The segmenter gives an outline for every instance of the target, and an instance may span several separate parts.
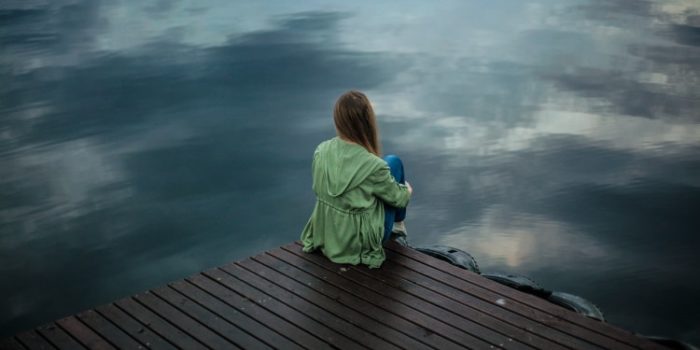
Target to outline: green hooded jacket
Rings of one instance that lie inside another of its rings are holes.
[[[372,268],[379,268],[385,259],[382,243],[384,228],[384,203],[400,208],[405,207],[408,203],[410,196],[406,186],[398,183],[393,177],[386,162],[359,145],[347,142],[337,137],[322,143],[316,148],[312,164],[313,186],[317,199],[314,209],[301,235],[304,251],[309,252],[319,249],[334,263],[365,264]]]

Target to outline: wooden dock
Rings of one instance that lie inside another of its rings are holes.
[[[299,243],[292,244],[217,268],[211,269],[179,281],[70,316],[3,340],[0,349],[135,349],[139,348],[172,349],[408,349],[660,349],[658,345],[619,328],[587,318],[533,296],[525,294],[411,249],[392,243],[387,249],[387,260],[381,269],[372,270],[362,267],[332,264],[323,255],[302,253]]]

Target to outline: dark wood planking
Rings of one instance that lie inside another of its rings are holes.
[[[570,344],[578,348],[600,347],[618,349],[633,349],[633,346],[602,335],[585,328],[530,307],[526,304],[517,301],[520,294],[527,295],[502,285],[494,286],[497,291],[504,291],[510,295],[499,294],[491,290],[485,289],[425,264],[419,263],[415,260],[401,256],[394,252],[386,252],[390,259],[389,266],[396,265],[401,265],[407,269],[400,274],[428,288],[435,290],[452,297],[457,301],[492,309],[494,313],[499,314],[506,310],[514,312],[507,317],[515,322],[520,322],[530,325],[534,331],[560,343]],[[548,327],[565,334],[563,338],[561,334],[553,333]],[[498,299],[503,299],[503,306],[494,302]],[[466,270],[462,270],[468,275],[478,276]],[[430,262],[438,259],[423,259]],[[511,290],[518,294],[510,294]],[[567,333],[571,337],[566,337]]]
[[[23,350],[28,349],[19,342],[16,338],[17,337],[7,337],[9,338],[0,339],[0,350]]]
[[[445,303],[461,309],[465,307],[476,309],[480,314],[492,316],[507,324],[520,328],[530,334],[536,334],[537,338],[544,338],[564,346],[580,349],[600,349],[601,347],[583,340],[578,337],[563,332],[546,324],[539,323],[522,315],[511,312],[501,307],[495,302],[501,296],[492,296],[491,303],[468,294],[465,289],[460,290],[447,286],[442,286],[427,277],[405,267],[388,261],[384,266],[383,274],[389,278],[406,279],[416,286],[424,288],[441,296]]]
[[[295,349],[300,349],[312,344],[322,349],[330,349],[330,345],[316,338],[312,335],[283,319],[277,315],[261,307],[218,282],[204,275],[198,275],[189,278],[189,281],[221,300],[258,321],[266,327],[271,329],[283,336],[279,340],[286,338],[285,347]]]
[[[567,344],[582,349],[598,348],[621,349],[634,349],[631,345],[625,344],[547,314],[519,303],[514,299],[479,288],[475,288],[473,285],[437,270],[432,270],[425,265],[416,264],[394,256],[387,265],[387,269],[396,268],[399,274],[425,287],[436,291],[464,304],[471,305],[486,310],[516,325],[522,325],[541,335],[561,344]],[[502,299],[502,303],[497,303],[497,299]],[[510,287],[500,286],[505,289]]]
[[[192,299],[196,299],[201,305],[211,311],[215,312],[221,317],[234,324],[255,338],[267,345],[260,344],[260,348],[264,348],[266,345],[272,347],[283,347],[294,348],[298,346],[285,337],[275,332],[257,320],[238,310],[238,308],[230,305],[205,291],[188,281],[180,281],[169,284],[171,287]]]
[[[85,347],[67,333],[61,328],[54,324],[48,324],[50,325],[41,326],[36,329],[38,332],[54,345],[57,349],[85,349]]]
[[[383,266],[385,270],[380,272],[363,268],[356,267],[352,270],[357,273],[361,273],[381,280],[406,292],[436,305],[446,312],[455,314],[481,324],[493,330],[518,340],[532,347],[538,348],[555,349],[565,349],[564,345],[557,344],[539,335],[535,332],[530,331],[526,325],[519,327],[506,322],[489,313],[484,312],[453,300],[424,287],[414,283],[386,273],[386,266]]]
[[[373,304],[375,314],[381,317],[385,314],[399,316],[398,321],[404,323],[400,328],[408,327],[408,329],[421,330],[428,329],[437,335],[436,340],[441,341],[441,347],[452,347],[456,344],[460,348],[467,346],[473,348],[487,348],[498,345],[498,342],[489,343],[482,339],[453,327],[446,323],[431,317],[405,304],[386,297],[364,286],[358,285],[339,276],[330,274],[325,270],[294,256],[290,262],[269,254],[253,258],[290,276],[313,286],[316,282],[321,281],[320,288],[333,289],[353,296],[362,302]],[[448,340],[451,344],[443,341]],[[329,287],[323,286],[325,284]]]
[[[222,271],[268,294],[320,323],[330,328],[352,340],[368,348],[377,349],[398,350],[398,347],[350,322],[327,311],[268,280],[262,278],[235,264],[230,264],[221,268]],[[344,342],[339,342],[335,344],[342,348],[353,348],[352,344]]]
[[[577,314],[532,295],[519,292],[511,288],[506,288],[502,285],[487,279],[438,259],[426,259],[425,255],[413,249],[403,247],[392,241],[387,250],[422,263],[433,268],[481,287],[511,298],[530,307],[543,311],[562,320],[588,329],[610,338],[618,341],[616,348],[620,348],[621,343],[625,343],[631,346],[646,349],[664,349],[653,342],[637,337],[632,333],[609,324],[600,322]]]
[[[68,333],[86,347],[90,349],[107,350],[115,349],[115,347],[73,316],[70,316],[56,321],[56,324]]]
[[[322,293],[335,299],[339,302],[345,302],[349,301],[361,307],[364,313],[379,321],[403,331],[408,335],[440,349],[456,349],[463,348],[465,343],[471,348],[482,348],[487,349],[492,345],[465,334],[455,334],[445,325],[422,314],[418,313],[402,304],[394,302],[375,293],[354,286],[344,285],[342,281],[335,281],[331,283],[321,277],[315,276],[270,255],[264,254],[252,258],[254,260],[284,274],[313,288]],[[341,285],[337,287],[334,283]],[[351,291],[354,287],[357,290]],[[300,264],[304,261],[300,259]]]
[[[329,328],[324,324],[317,321],[281,302],[270,295],[249,285],[244,281],[236,278],[219,269],[213,269],[202,273],[230,289],[240,294],[269,311],[274,313],[300,328],[314,335],[332,346],[344,349],[365,349],[362,346],[341,334]]]
[[[456,302],[442,295],[408,281],[393,277],[385,273],[385,266],[380,270],[354,266],[345,270],[342,275],[359,283],[369,285],[366,278],[372,278],[387,284],[403,293],[408,293],[426,302],[432,303],[441,308],[435,311],[442,315],[454,325],[459,327],[465,320],[478,322],[512,339],[516,339],[534,348],[565,349],[565,347],[547,340],[532,333],[504,322],[490,315]],[[331,271],[339,271],[338,266],[319,254],[311,254],[302,252],[299,246],[293,245],[284,247],[284,249],[298,256],[313,262]]]
[[[569,325],[558,325],[559,320],[551,318],[540,318],[530,310],[522,307],[522,314],[515,313],[508,310],[511,300],[497,295],[482,294],[480,299],[470,294],[471,290],[466,288],[455,288],[451,285],[444,285],[407,267],[397,264],[392,261],[386,263],[384,273],[390,276],[408,279],[417,285],[435,292],[453,301],[463,305],[475,308],[481,312],[498,318],[503,321],[539,335],[557,343],[579,349],[600,349],[601,346],[592,343],[577,335],[576,330]],[[503,299],[504,307],[498,304],[498,299]]]
[[[240,262],[213,269],[158,289],[77,314],[0,341],[0,349],[104,349],[152,347],[158,349],[250,348],[321,349],[337,348],[357,350],[365,348],[397,349],[460,348],[511,348],[523,350],[538,348],[562,350],[611,348],[620,349],[662,349],[658,345],[624,330],[582,316],[533,296],[522,293],[411,249],[391,243],[386,250],[388,259],[380,269],[334,264],[320,254],[303,254],[298,241]]]
[[[184,332],[140,304],[130,298],[124,298],[113,303],[133,318],[146,325],[153,331],[179,348],[190,349],[207,349],[204,345]]]
[[[209,328],[236,345],[236,347],[247,349],[252,348],[263,348],[268,349],[269,347],[257,339],[251,336],[215,313],[205,308],[189,298],[169,287],[163,287],[151,291],[159,296],[205,325]]]
[[[628,344],[620,342],[538,310],[529,307],[525,304],[519,303],[517,299],[518,295],[507,296],[478,286],[456,277],[435,269],[425,264],[416,264],[416,260],[405,258],[394,252],[386,252],[391,258],[387,268],[391,269],[396,268],[400,274],[427,288],[435,290],[460,302],[486,309],[490,309],[492,313],[500,315],[516,324],[523,324],[529,327],[534,331],[558,342],[567,342],[578,348],[594,347],[598,348],[633,349],[634,347]],[[495,289],[510,292],[511,288],[499,284]],[[464,275],[476,275],[463,269]],[[496,299],[502,299],[502,304],[496,303]],[[515,291],[520,294],[526,294]]]
[[[45,339],[36,331],[32,330],[33,331],[29,331],[21,333],[16,336],[17,340],[29,349],[55,349],[55,347]]]
[[[217,349],[226,348],[234,348],[235,345],[196,320],[194,316],[191,316],[151,293],[146,291],[145,293],[134,295],[133,299],[179,328],[208,347]]]
[[[522,328],[528,330],[534,325],[532,330],[539,334],[543,331],[547,332],[547,327],[542,327],[555,325],[559,328],[566,330],[576,329],[580,332],[581,328],[576,325],[536,309],[529,307],[529,305],[522,302],[518,303],[505,297],[508,302],[508,308],[522,306],[523,316],[518,315],[523,322]],[[554,330],[564,345],[572,345],[578,348],[598,348],[602,347],[627,348],[631,348],[631,345],[621,343],[612,339],[607,338],[589,330],[584,327],[583,331],[585,335],[580,337],[583,339],[572,338],[565,333],[563,339],[560,330]],[[403,278],[403,272],[398,274],[393,274],[384,267],[393,264],[397,255],[399,260],[404,260],[404,265],[413,268],[415,264],[422,265],[424,260],[431,263],[438,263],[447,264],[447,268],[457,269],[457,273],[468,272],[436,259],[428,257],[412,249],[394,245],[392,249],[400,250],[404,249],[411,252],[416,255],[410,263],[406,263],[404,258],[397,253],[387,249],[387,253],[389,258],[383,267],[377,273],[385,277],[385,273],[396,278]],[[483,289],[477,285],[469,286],[465,288],[454,288],[453,284],[455,279],[452,275],[448,280],[443,282],[454,291],[457,296],[453,299],[459,301],[465,297],[470,298],[475,298],[469,294],[477,290],[477,294],[484,300],[474,299],[477,303],[481,302],[491,307],[500,308],[489,301],[488,293],[485,294]],[[633,335],[629,334],[634,341],[644,343],[644,348],[659,348],[657,345],[643,340]],[[516,297],[521,294],[527,297],[532,297],[497,284],[495,287],[499,292],[502,288]],[[580,317],[584,317],[574,314],[555,305],[548,306],[562,312],[572,314],[568,316]],[[603,324],[587,319],[585,321],[592,321],[595,326],[602,328],[607,328],[608,324]],[[285,246],[290,249],[299,249],[300,242],[294,242],[295,246],[289,245]],[[405,278],[413,283],[414,276],[408,276]],[[425,276],[434,277],[432,273],[437,271],[432,271]],[[590,337],[594,340],[590,342],[583,341]],[[472,302],[464,303],[467,306],[472,306]],[[475,275],[480,281],[485,279]],[[422,285],[428,288],[434,287],[429,285]],[[435,284],[436,280],[432,280],[431,284]],[[603,343],[598,345],[595,341]],[[487,279],[491,284],[495,283]],[[533,323],[533,320],[538,321]]]
[[[172,350],[176,349],[173,345],[169,343],[147,327],[112,304],[97,307],[95,310],[99,314],[110,321],[123,331],[146,346],[148,348],[159,350]]]
[[[288,291],[345,320],[363,329],[369,333],[382,338],[402,348],[411,349],[429,349],[429,346],[394,329],[361,311],[375,311],[372,307],[363,309],[363,305],[356,305],[352,298],[329,297],[321,293],[302,282],[293,279],[281,273],[250,259],[246,259],[236,264],[248,271],[275,283]],[[224,267],[225,271],[229,271],[229,267]]]
[[[267,253],[273,256],[309,273],[357,295],[361,295],[369,300],[382,299],[392,310],[396,310],[399,314],[408,316],[418,322],[425,321],[424,326],[430,325],[444,336],[460,344],[474,344],[476,338],[476,345],[485,346],[480,342],[485,341],[494,346],[505,347],[523,350],[532,348],[501,334],[472,321],[450,314],[430,303],[424,301],[393,287],[370,278],[363,278],[359,281],[345,276],[349,270],[343,273],[337,273],[339,265],[334,268],[327,269],[313,262],[285,250],[277,249]],[[396,303],[394,307],[390,307],[391,303]]]
[[[76,315],[77,318],[97,333],[103,338],[106,339],[116,347],[123,349],[127,348],[132,349],[143,348],[145,344],[142,344],[137,341],[93,310],[87,310]]]

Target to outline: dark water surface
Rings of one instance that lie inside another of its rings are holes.
[[[700,1],[591,0],[390,2],[254,1],[101,1],[0,1],[0,336],[7,334],[297,239],[313,205],[310,172],[311,155],[317,143],[334,135],[330,110],[337,95],[350,88],[362,89],[375,102],[385,151],[403,156],[414,191],[407,224],[413,245],[443,243],[464,249],[475,255],[483,270],[522,273],[550,288],[584,296],[600,306],[610,323],[644,333],[661,334],[700,343],[700,254]]]

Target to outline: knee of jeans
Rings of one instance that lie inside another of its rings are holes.
[[[401,161],[399,157],[393,154],[388,154],[390,155],[385,155],[383,159],[390,165],[393,164],[401,164]]]

